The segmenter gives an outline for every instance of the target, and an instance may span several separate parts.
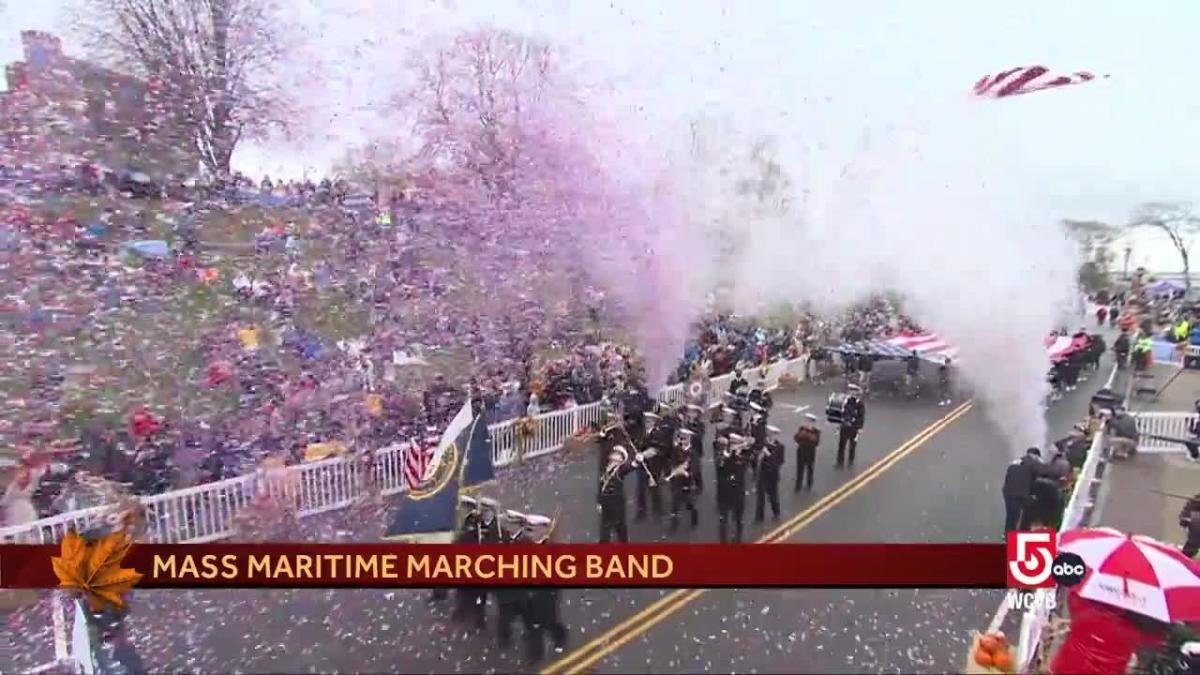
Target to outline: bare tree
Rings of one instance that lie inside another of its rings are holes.
[[[198,156],[205,170],[218,180],[229,176],[231,156],[240,141],[264,133],[273,124],[286,123],[286,100],[273,74],[282,57],[276,13],[269,0],[85,0],[75,22],[86,37],[90,48],[102,59],[149,80],[160,87],[172,122]]]
[[[411,58],[417,75],[417,85],[397,99],[397,104],[414,112],[417,132],[423,143],[421,159],[441,168],[452,168],[469,172],[492,193],[503,193],[510,189],[522,148],[523,126],[529,107],[542,99],[553,79],[552,49],[549,45],[514,33],[495,30],[480,30],[459,35],[451,40],[423,45]]]
[[[1088,292],[1096,292],[1108,287],[1113,255],[1111,246],[1120,234],[1120,230],[1112,225],[1099,221],[1065,219],[1062,223],[1068,234],[1079,246],[1081,258],[1077,279],[1081,288]]]
[[[1193,213],[1192,204],[1184,202],[1164,203],[1145,203],[1137,209],[1128,225],[1129,229],[1146,228],[1153,228],[1165,234],[1180,256],[1183,266],[1184,280],[1186,291],[1190,293],[1191,285],[1190,274],[1189,239],[1200,231],[1200,218]]]

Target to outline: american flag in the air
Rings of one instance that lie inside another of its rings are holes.
[[[1047,89],[1080,84],[1091,81],[1097,78],[1095,74],[1085,71],[1070,73],[1056,73],[1043,66],[1026,66],[1008,70],[981,78],[974,86],[975,95],[988,98],[1001,98],[1026,94]]]
[[[404,472],[406,486],[410,490],[420,487],[429,479],[429,475],[437,449],[439,439],[435,437],[427,437],[423,440],[412,440],[405,453]]]

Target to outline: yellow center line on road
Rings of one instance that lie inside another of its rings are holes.
[[[650,605],[540,671],[544,675],[581,672],[638,636],[643,634],[705,593],[709,589],[680,589],[667,594]],[[972,409],[974,401],[968,401],[924,429],[880,460],[811,506],[755,541],[759,544],[781,543],[794,535],[813,521],[872,481]]]

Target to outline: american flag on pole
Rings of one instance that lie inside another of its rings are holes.
[[[1085,83],[1097,78],[1096,74],[1086,71],[1080,71],[1072,73],[1054,73],[1042,65],[1014,68],[981,78],[975,85],[973,90],[975,95],[987,98],[1002,98],[1026,94],[1048,89]],[[1108,74],[1100,77],[1108,78]]]
[[[407,489],[413,490],[423,485],[429,478],[438,446],[439,439],[435,436],[427,437],[422,440],[414,440],[410,442],[404,455],[404,476]]]

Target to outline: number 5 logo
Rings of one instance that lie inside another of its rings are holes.
[[[1046,588],[1053,587],[1052,570],[1056,546],[1055,531],[1043,530],[1007,533],[1008,586],[1012,587],[1025,588]]]

